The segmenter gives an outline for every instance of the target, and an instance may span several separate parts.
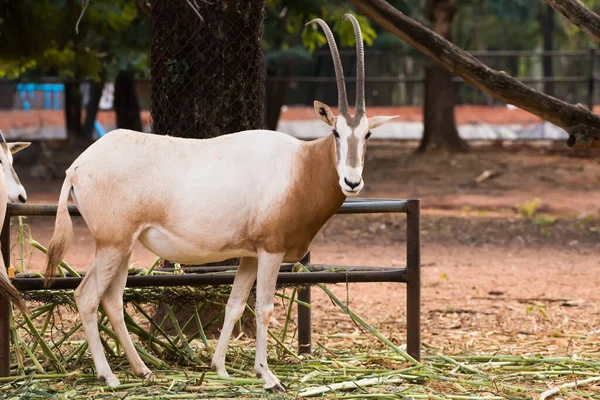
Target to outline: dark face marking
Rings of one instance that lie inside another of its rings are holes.
[[[357,128],[365,114],[363,113],[358,113],[353,116],[348,115],[350,114],[340,115],[345,119],[348,126],[352,130],[352,135],[348,137],[348,144],[346,164],[349,167],[354,168],[358,168],[360,165],[360,160],[363,159],[363,155],[359,155],[358,152],[359,138],[354,134],[354,130]],[[340,156],[338,151],[338,161]]]
[[[365,114],[363,113],[358,113],[353,116],[347,115],[343,115],[346,121],[348,126],[353,130],[360,124],[360,122]]]
[[[360,163],[360,158],[358,154],[358,149],[359,141],[358,137],[353,134],[347,138],[348,145],[346,164],[350,167],[353,168],[359,167]]]

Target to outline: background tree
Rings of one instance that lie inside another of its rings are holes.
[[[54,77],[61,82],[65,82],[65,117],[68,134],[91,139],[102,88],[105,80],[112,81],[121,70],[132,71],[136,74],[145,69],[149,39],[149,21],[139,11],[136,3],[130,0],[95,0],[90,2],[79,25],[79,33],[74,29],[82,10],[82,0],[24,0],[20,1],[0,0],[0,12],[3,17],[0,21],[0,78],[35,81],[43,77]],[[82,121],[80,82],[92,81],[85,121]],[[123,109],[116,109],[120,116],[123,110],[131,110],[127,103]]]
[[[422,152],[429,150],[464,151],[468,149],[468,145],[459,135],[455,118],[456,93],[452,73],[440,66],[435,64],[427,68],[425,82],[425,98],[423,119],[424,123],[423,137],[417,151]],[[425,11],[433,31],[448,40],[452,41],[452,24],[456,11],[456,5],[454,0],[426,0],[425,5]]]
[[[207,138],[249,129],[263,128],[264,119],[264,71],[261,44],[264,1],[199,2],[197,13],[187,3],[162,0],[154,0],[152,4],[152,37],[150,62],[152,99],[151,113],[154,133],[193,138]]]
[[[582,105],[572,105],[537,91],[525,85],[504,72],[491,69],[471,55],[400,12],[383,0],[351,0],[357,7],[391,32],[414,46],[435,62],[480,89],[490,94],[501,101],[517,106],[561,127],[570,135],[566,145],[572,147],[600,147],[600,118]],[[577,0],[563,0],[565,4],[559,3],[552,7],[574,19],[583,19],[591,22],[586,24],[586,32],[595,40],[600,42],[600,17],[592,12]],[[545,0],[550,4],[554,4],[554,0]]]
[[[245,130],[264,128],[264,66],[262,45],[264,1],[235,0],[224,2],[198,2],[197,9],[183,2],[175,2],[171,0],[154,0],[151,4],[152,37],[150,62],[151,84],[151,112],[153,133],[188,138],[210,138]],[[182,308],[178,311],[177,318],[181,321],[186,321],[194,310]],[[232,259],[204,265],[236,265],[239,259]],[[167,310],[159,306],[155,312],[155,318],[161,321]],[[202,320],[209,320],[217,311],[213,309],[202,315]],[[246,314],[243,319],[246,324],[253,325],[254,319]]]

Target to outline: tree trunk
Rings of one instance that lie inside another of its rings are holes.
[[[88,103],[86,107],[86,115],[83,128],[83,136],[87,139],[92,140],[94,129],[94,124],[96,120],[99,108],[99,104],[101,99],[104,86],[105,82],[104,77],[104,71],[101,75],[101,80],[98,82],[90,82],[90,90]]]
[[[539,21],[543,38],[543,46],[544,52],[546,52],[554,50],[554,36],[555,24],[554,11],[550,5],[546,4],[541,11],[539,17]],[[553,78],[553,57],[546,54],[543,58],[543,72],[544,78]],[[554,82],[545,81],[544,84],[544,92],[550,96],[554,96]]]
[[[443,151],[458,152],[467,150],[468,147],[465,141],[459,136],[456,124],[455,115],[455,106],[456,96],[451,74],[440,66],[436,65],[427,68],[425,84],[424,103],[424,134],[417,152],[436,151],[440,150]]]
[[[67,82],[65,85],[65,116],[67,132],[68,136],[74,135],[77,136],[82,136],[82,130],[81,122],[82,114],[82,97],[79,82]]]
[[[74,0],[70,0],[66,3],[68,7],[67,20],[71,30],[72,48],[74,53],[73,66],[73,81],[65,83],[65,114],[67,133],[68,136],[75,135],[73,136],[81,137],[83,133],[81,122],[82,122],[82,98],[80,86],[79,49],[79,37],[75,29],[77,14],[77,5]]]
[[[159,0],[152,3],[152,40],[150,61],[152,78],[152,105],[151,112],[154,133],[193,138],[209,138],[248,129],[258,129],[264,127],[264,68],[261,44],[264,1],[235,0],[224,2],[197,2],[203,23],[187,4],[165,0]]]
[[[452,74],[439,65],[434,65],[427,68],[425,81],[424,106],[424,133],[417,152],[436,151],[448,151],[452,152],[467,151],[468,145],[458,134],[455,117],[456,89],[452,81]],[[454,0],[427,0],[425,5],[428,18],[432,25],[433,31],[448,40],[452,40],[452,22],[456,9]]]
[[[150,60],[152,101],[151,110],[153,133],[192,138],[209,138],[245,130],[263,128],[265,122],[264,113],[265,92],[262,41],[264,0],[251,1],[235,0],[224,2],[196,2],[201,19],[187,4],[168,0],[154,0],[152,4],[152,35]],[[182,306],[177,316],[179,321],[186,322],[193,309]],[[155,320],[162,321],[167,308],[161,305],[156,309]],[[206,265],[232,265],[240,260],[235,259]],[[243,325],[254,324],[254,319],[245,313]],[[213,307],[212,314],[201,315],[202,321],[208,321],[217,309]],[[191,323],[187,331],[197,331],[196,323]],[[254,334],[253,330],[245,331]]]
[[[114,100],[113,106],[116,113],[117,128],[131,129],[137,131],[142,131],[142,126],[140,114],[140,107],[135,86],[134,72],[130,70],[123,70],[118,73],[115,83]]]

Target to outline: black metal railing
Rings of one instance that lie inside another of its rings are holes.
[[[343,266],[310,264],[310,251],[302,261],[310,272],[292,272],[289,263],[281,266],[277,283],[282,284],[295,284],[363,282],[401,282],[407,285],[406,323],[407,333],[407,353],[416,359],[420,360],[420,200],[374,199],[347,199],[336,214],[393,213],[406,213],[406,268],[386,267]],[[237,266],[225,267],[196,267],[186,268],[185,274],[169,275],[138,275],[139,271],[129,273],[126,287],[191,286],[233,284]],[[9,204],[0,236],[2,255],[6,266],[10,266],[10,221],[13,216],[55,216],[57,211],[57,205]],[[75,289],[81,281],[83,277],[56,277],[49,288],[43,288],[43,279],[33,274],[18,274],[11,281],[19,290],[28,291],[54,289]],[[0,377],[10,376],[10,303],[5,299],[0,297]],[[298,348],[300,353],[311,353],[311,311],[309,307],[298,306]],[[298,300],[310,304],[311,298],[310,287],[304,286],[298,291]],[[74,216],[81,216],[76,206],[69,205],[69,213]]]

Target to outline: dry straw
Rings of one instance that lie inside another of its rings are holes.
[[[148,292],[140,289],[127,289],[125,295],[129,302],[125,315],[126,323],[141,356],[154,370],[156,378],[147,381],[131,376],[122,350],[101,309],[99,325],[105,352],[123,384],[113,390],[101,385],[96,378],[80,323],[74,315],[73,292],[66,290],[51,290],[40,292],[36,307],[31,307],[29,316],[15,313],[11,330],[11,377],[0,379],[0,398],[34,399],[128,399],[260,398],[267,396],[262,387],[263,382],[253,376],[254,341],[241,336],[230,344],[227,363],[231,378],[220,378],[208,368],[215,341],[207,338],[205,331],[217,320],[201,321],[203,307],[222,307],[229,294],[228,286],[213,288],[179,288],[175,290],[195,300],[194,310],[189,320],[182,323],[175,316],[179,307],[176,302],[169,306],[162,322],[152,318],[152,304],[162,300],[164,295],[178,298],[172,289],[154,289]],[[268,330],[271,340],[269,358],[274,372],[291,391],[282,398],[319,397],[350,399],[382,399],[393,398],[469,400],[473,399],[536,398],[600,398],[600,354],[575,354],[569,357],[541,357],[506,355],[445,355],[428,348],[420,363],[350,309],[324,285],[316,285],[361,328],[366,339],[363,346],[350,342],[340,350],[327,347],[327,343],[318,343],[312,355],[296,355],[294,340],[293,304],[301,303],[296,298],[297,290],[279,291],[278,296],[284,303],[285,321],[279,329]],[[27,243],[33,248],[45,251],[44,247],[32,239],[24,240],[28,228],[20,218],[19,249],[21,257],[20,273],[24,273]],[[63,262],[59,270],[61,276],[79,274]],[[160,271],[155,261],[143,274],[178,273]],[[175,333],[169,335],[164,327],[170,321]],[[295,270],[305,270],[303,266],[297,265]],[[200,327],[194,332],[188,326]]]

